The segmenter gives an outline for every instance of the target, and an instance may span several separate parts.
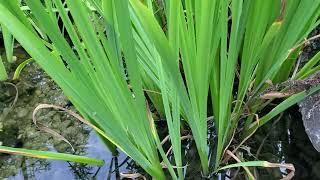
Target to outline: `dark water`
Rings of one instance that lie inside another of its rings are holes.
[[[302,180],[320,180],[320,152],[316,151],[305,131],[301,114],[298,105],[295,105],[283,113],[282,118],[275,120],[271,123],[267,124],[257,131],[253,138],[249,142],[249,146],[252,147],[252,152],[256,152],[259,148],[261,146],[260,154],[258,158],[261,160],[267,160],[271,162],[286,163],[292,163],[295,168],[295,175],[293,179]],[[301,67],[317,53],[320,51],[320,39],[316,39],[306,44],[301,55],[302,59],[300,66]],[[282,170],[282,172],[278,169],[262,169],[260,168],[258,172],[260,173],[259,179],[281,179],[286,172]],[[320,34],[320,25],[308,36],[311,37]],[[264,140],[264,144],[262,147],[261,145]]]
[[[282,118],[266,125],[259,129],[246,146],[251,147],[251,151],[256,158],[250,157],[253,160],[258,159],[278,163],[292,163],[295,168],[295,175],[293,179],[297,179],[316,180],[320,179],[320,153],[315,150],[310,141],[305,131],[298,106],[294,106],[282,114]],[[259,179],[279,179],[288,173],[284,169],[272,168],[267,169],[263,168],[258,168],[257,173]],[[260,146],[260,154],[256,154]]]

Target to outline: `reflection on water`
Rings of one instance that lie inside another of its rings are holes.
[[[114,162],[113,167],[110,172],[109,167],[113,161],[111,154],[100,141],[93,131],[91,132],[85,146],[87,156],[98,158],[105,160],[105,165],[101,167],[80,164],[76,164],[62,161],[48,161],[42,160],[43,164],[39,164],[27,165],[25,172],[21,169],[17,172],[17,174],[8,178],[9,179],[14,179],[18,180],[23,179],[36,179],[42,180],[43,179],[49,180],[64,179],[106,179],[110,176],[110,179],[116,179],[116,173],[112,171],[114,171]],[[126,160],[126,156],[123,154],[121,152],[118,159],[120,165],[123,160]],[[125,166],[121,166],[118,172],[124,172],[128,171]]]
[[[20,156],[13,156],[4,154],[0,154],[0,179],[47,179],[45,180],[55,179],[116,179],[120,172],[127,172],[131,170],[126,167],[131,167],[129,159],[124,154],[120,153],[118,158],[113,158],[109,151],[92,130],[71,116],[65,113],[52,110],[43,110],[38,113],[38,121],[48,126],[62,135],[71,142],[76,152],[73,152],[71,147],[67,144],[59,140],[44,132],[39,131],[32,122],[32,113],[34,108],[40,103],[54,104],[74,110],[68,100],[63,96],[62,92],[51,79],[46,76],[34,63],[25,68],[19,81],[12,82],[13,85],[0,82],[0,144],[6,146],[40,150],[48,150],[52,151],[70,153],[78,155],[84,155],[105,160],[105,165],[101,167],[77,164],[61,161],[50,161],[24,157]],[[18,90],[18,96],[17,101],[12,105]],[[12,65],[8,68],[14,69],[16,65]]]
[[[258,159],[279,163],[292,163],[295,168],[295,174],[294,179],[319,180],[320,178],[320,153],[315,150],[308,137],[305,131],[301,117],[301,115],[298,110],[298,106],[294,106],[284,113],[283,117],[276,123],[272,124],[271,123],[266,125],[259,130],[251,141],[252,152],[256,152],[260,146]],[[288,173],[288,172],[283,169],[279,169],[275,168],[271,169],[260,168],[259,171],[260,179],[277,179],[281,178]]]

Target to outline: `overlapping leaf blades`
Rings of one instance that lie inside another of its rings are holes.
[[[156,177],[163,177],[162,168],[159,161],[155,144],[150,127],[150,123],[147,117],[145,102],[140,83],[139,73],[134,74],[138,70],[134,51],[134,45],[122,43],[122,46],[126,45],[129,52],[126,52],[126,64],[130,75],[133,74],[130,80],[133,92],[128,87],[124,71],[121,67],[122,59],[114,52],[111,42],[107,41],[105,36],[97,36],[95,28],[91,20],[98,19],[87,7],[83,2],[77,1],[67,1],[68,7],[74,19],[75,25],[70,19],[64,9],[62,2],[58,0],[53,2],[56,7],[63,22],[74,47],[74,50],[67,42],[64,35],[60,32],[56,16],[51,16],[45,8],[40,1],[26,1],[26,2],[43,31],[52,43],[56,53],[52,54],[38,35],[22,22],[27,22],[26,17],[15,15],[16,11],[12,11],[10,1],[1,1],[0,5],[1,13],[1,22],[7,26],[21,44],[29,53],[61,87],[84,117],[92,121],[92,123],[103,130],[111,141],[138,162],[147,172]],[[117,5],[118,8],[112,9],[113,14],[119,13],[124,8],[128,8],[128,4],[123,2],[115,1],[108,1],[113,5]],[[119,16],[117,26],[125,31],[128,25],[127,23],[129,16]],[[123,24],[119,22],[128,19]],[[127,38],[124,32],[123,39]],[[67,68],[64,63],[68,64]],[[11,31],[14,29],[18,31]]]
[[[320,0],[297,1],[289,0],[255,1],[229,0],[172,0],[162,1],[168,26],[166,31],[160,25],[154,7],[155,1],[147,0],[143,3],[138,0],[91,0],[75,1],[47,0],[45,6],[37,1],[25,0],[39,28],[35,31],[26,18],[12,1],[0,0],[0,20],[29,53],[61,87],[83,116],[103,131],[108,139],[135,160],[151,175],[160,179],[164,177],[158,156],[159,151],[173,178],[183,179],[180,134],[180,119],[182,118],[188,122],[198,149],[204,174],[209,173],[207,137],[208,96],[210,92],[218,137],[215,167],[218,168],[224,149],[230,140],[240,118],[247,114],[244,138],[259,127],[290,106],[319,89],[319,87],[313,87],[309,92],[302,92],[287,99],[268,114],[261,118],[262,124],[253,121],[255,114],[269,102],[256,98],[266,88],[265,81],[270,80],[276,83],[288,79],[300,50],[296,46],[301,43],[314,27],[318,25]],[[151,89],[148,94],[158,111],[166,117],[176,165],[178,178],[164,153],[146,103],[143,88]],[[316,65],[319,60],[318,55],[297,74],[297,78],[305,77],[319,69]],[[57,18],[62,20],[67,36],[61,33]],[[237,87],[237,93],[234,98],[234,87]],[[53,45],[48,48],[47,42]],[[44,42],[41,37],[49,40]],[[239,70],[239,76],[235,76]]]

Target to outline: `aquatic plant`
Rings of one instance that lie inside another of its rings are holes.
[[[16,1],[0,0],[0,23],[7,28],[38,64],[54,79],[84,118],[88,121],[101,136],[114,144],[133,159],[152,176],[158,179],[165,179],[158,151],[173,179],[183,179],[180,135],[180,120],[186,121],[191,128],[201,161],[203,174],[208,176],[209,166],[207,139],[207,128],[208,104],[212,104],[215,125],[218,136],[214,169],[218,170],[223,156],[232,140],[239,121],[245,122],[240,135],[241,144],[261,126],[286,109],[319,89],[318,84],[312,84],[307,88],[293,89],[289,87],[277,88],[275,84],[303,79],[319,70],[319,56],[315,57],[300,69],[298,58],[310,31],[319,24],[320,0],[272,0],[268,1],[218,0],[172,0],[162,1],[144,0],[92,0],[72,1],[50,0],[40,1],[26,0],[26,5],[22,9]],[[160,142],[155,124],[148,105],[147,96],[158,111],[166,118],[175,161],[176,171],[166,156]],[[259,113],[276,98],[285,98],[282,102],[265,114]],[[32,15],[32,21],[26,17],[25,12]],[[63,23],[63,29],[58,23]]]

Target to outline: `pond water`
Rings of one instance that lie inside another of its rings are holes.
[[[76,151],[73,152],[71,147],[66,143],[61,141],[47,133],[39,130],[32,122],[32,114],[34,109],[38,104],[43,103],[53,104],[73,109],[69,101],[63,96],[62,92],[50,78],[44,73],[34,63],[30,63],[23,71],[18,81],[11,81],[10,84],[6,83],[0,83],[0,144],[13,147],[20,147],[29,149],[46,150],[71,153],[105,160],[105,165],[101,167],[69,163],[62,161],[51,161],[15,156],[0,154],[0,179],[14,179],[18,180],[23,179],[95,179],[116,179],[120,172],[128,172],[132,171],[133,166],[129,159],[121,152],[118,157],[113,157],[111,153],[91,129],[66,113],[53,110],[43,110],[38,113],[38,121],[46,125],[56,131],[69,140]],[[121,165],[119,169],[115,169],[115,164]],[[21,56],[17,58],[22,60],[28,57]],[[17,64],[13,64],[9,69],[14,69]],[[17,94],[17,100],[12,106],[12,104]],[[15,52],[15,54],[25,54],[23,53]]]
[[[29,163],[30,159],[25,159],[25,164],[28,164],[27,167],[18,168],[16,174],[7,178],[8,179],[16,180],[29,179],[37,179],[41,180],[44,179],[48,180],[65,179],[116,179],[117,174],[114,171],[114,159],[111,154],[101,142],[95,134],[92,132],[88,134],[88,139],[85,143],[85,155],[89,157],[93,157],[105,160],[105,165],[101,167],[87,165],[75,164],[62,161],[52,161],[36,160],[39,161],[44,161],[31,164]],[[125,155],[121,153],[118,158],[118,163],[120,164],[127,159]],[[123,166],[119,168],[119,172],[128,172],[128,170]],[[113,167],[110,168],[111,163],[113,163]]]

